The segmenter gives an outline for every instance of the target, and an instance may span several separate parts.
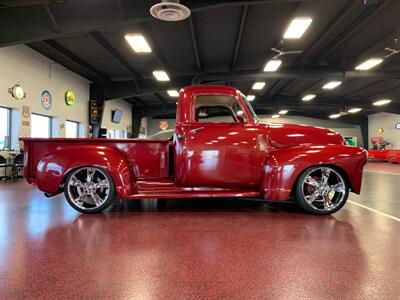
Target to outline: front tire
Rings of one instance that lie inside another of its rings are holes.
[[[328,166],[313,166],[304,171],[297,182],[296,189],[296,198],[299,205],[306,212],[313,214],[326,215],[334,213],[341,209],[345,204],[347,200],[349,192],[349,186],[343,175],[337,170]]]
[[[91,166],[84,166],[86,167],[81,167],[74,170],[68,175],[64,187],[64,193],[68,203],[77,211],[85,213],[94,213],[102,211],[114,203],[116,196],[115,185],[111,177],[107,172],[100,168]]]

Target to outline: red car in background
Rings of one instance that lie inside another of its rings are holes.
[[[400,163],[400,150],[387,150],[387,161],[390,163]]]
[[[152,198],[229,197],[243,197],[273,201],[286,201],[293,198],[307,212],[317,214],[328,214],[338,211],[346,202],[349,192],[360,193],[363,168],[367,159],[365,150],[345,145],[343,137],[336,132],[323,128],[300,125],[264,123],[259,121],[245,96],[235,88],[224,86],[191,86],[180,90],[177,110],[175,131],[171,139],[56,139],[23,138],[25,152],[24,173],[28,183],[35,184],[48,196],[64,192],[66,199],[72,207],[81,212],[89,213],[101,211],[109,206],[118,198],[130,200]]]

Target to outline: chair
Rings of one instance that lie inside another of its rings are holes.
[[[4,178],[7,179],[7,167],[9,167],[9,165],[7,163],[6,157],[5,159],[4,157],[0,155],[0,169],[3,168],[4,168]]]
[[[12,178],[13,182],[18,181],[19,173],[24,166],[24,154],[21,153],[17,155],[14,158],[12,166]]]

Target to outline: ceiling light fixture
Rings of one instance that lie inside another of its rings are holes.
[[[359,112],[363,109],[359,108],[351,108],[353,109],[349,109],[348,112],[349,113],[353,113],[351,114]]]
[[[253,90],[262,90],[264,88],[265,84],[265,82],[255,82],[252,87]]]
[[[374,102],[373,103],[374,106],[380,106],[388,104],[393,100],[387,99],[380,99],[382,100],[378,100]]]
[[[281,112],[280,110],[278,114],[280,115],[284,115],[288,113],[288,110],[281,110]]]
[[[126,33],[125,38],[135,52],[140,53],[147,53],[152,52],[152,50],[144,37],[140,34],[127,34]]]
[[[285,39],[297,39],[301,38],[304,33],[305,32],[312,22],[312,18],[308,17],[297,17],[299,18],[294,18],[291,22],[285,33],[283,37]]]
[[[153,74],[155,78],[159,81],[169,81],[170,79],[168,75],[165,71],[161,70],[157,70],[153,71]]]
[[[277,70],[280,66],[282,63],[282,61],[278,59],[270,59],[266,64],[264,68],[264,72],[273,72]]]
[[[321,88],[326,89],[333,89],[337,87],[343,83],[340,81],[332,81],[327,83]]]
[[[167,92],[170,97],[177,97],[179,96],[179,92],[176,90],[168,90]]]
[[[355,67],[355,70],[368,70],[382,63],[383,59],[381,58],[371,58],[367,60]]]
[[[271,116],[273,117],[271,118],[275,119],[280,117],[280,115],[278,114],[276,114]]]
[[[248,101],[253,101],[255,99],[255,95],[247,95],[246,98]]]
[[[328,117],[332,119],[336,119],[342,116],[339,114],[333,114]]]
[[[302,100],[305,101],[310,101],[316,97],[316,95],[314,94],[308,94],[304,96],[303,96]]]

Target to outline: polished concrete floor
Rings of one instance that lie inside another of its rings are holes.
[[[224,199],[165,200],[129,201],[120,203],[104,214],[82,215],[71,209],[61,196],[48,199],[33,187],[23,183],[0,183],[0,299],[266,299],[400,299],[400,184],[400,165],[370,164],[366,168],[361,196],[351,195],[350,200],[341,211],[331,216],[313,216],[304,214],[291,204],[272,209],[264,203]]]

